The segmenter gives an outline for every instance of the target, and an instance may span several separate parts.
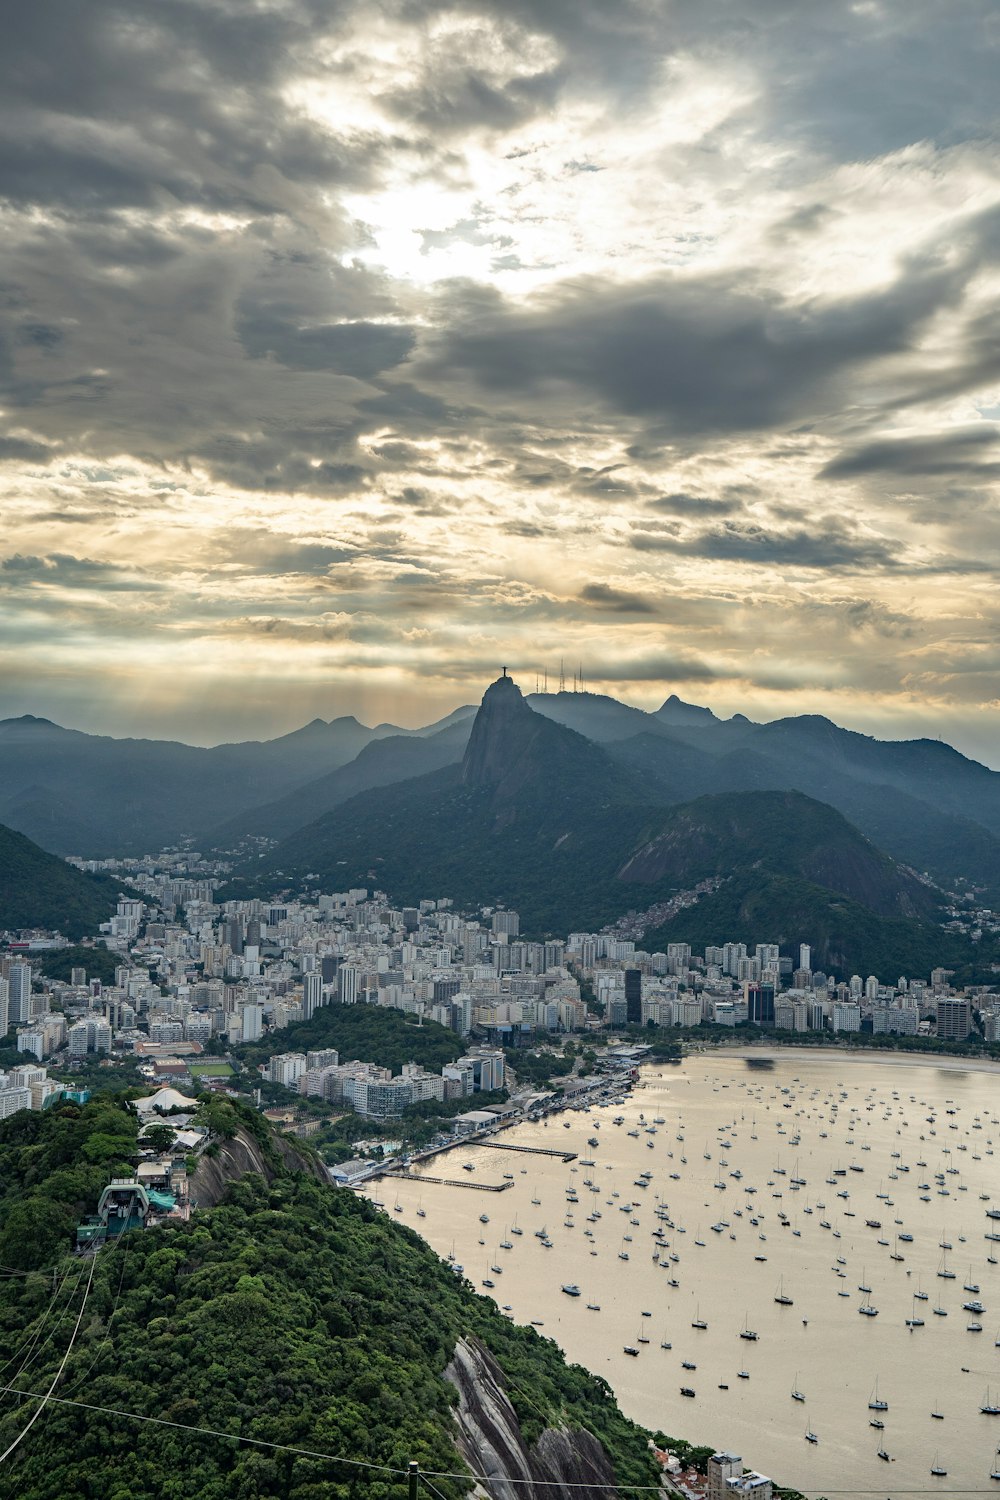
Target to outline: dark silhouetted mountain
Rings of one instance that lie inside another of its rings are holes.
[[[672,693],[656,712],[654,716],[665,724],[674,726],[683,725],[703,726],[709,724],[716,725],[720,722],[711,709],[687,703]],[[741,716],[737,716],[739,722],[750,722]]]
[[[765,888],[773,879],[808,886],[815,902],[852,903],[865,912],[868,936],[889,921],[895,943],[909,935],[918,946],[943,931],[933,924],[941,897],[883,853],[834,809],[796,792],[764,791],[702,797],[693,803],[666,808],[649,804],[639,778],[613,761],[605,749],[532,710],[511,680],[502,677],[486,691],[461,765],[361,794],[295,834],[243,873],[268,887],[343,889],[355,885],[376,886],[403,903],[449,895],[463,907],[503,904],[520,910],[524,929],[537,934],[603,925],[632,909],[644,909],[710,877]],[[757,941],[766,941],[774,929],[763,911]],[[848,936],[842,955],[848,965],[856,958]],[[787,941],[811,941],[808,925]]]
[[[274,802],[253,809],[225,822],[206,837],[207,846],[220,849],[232,848],[249,835],[281,840],[364,790],[406,780],[460,761],[469,737],[474,709],[448,722],[446,727],[430,735],[391,736],[368,743],[351,762],[301,787]]]
[[[962,877],[983,888],[988,899],[1000,901],[1000,775],[935,741],[883,742],[842,729],[823,718],[809,716],[760,725],[732,720],[694,727],[676,724],[667,732],[648,732],[608,745],[610,755],[644,779],[650,799],[673,803],[699,795],[740,790],[795,789],[835,807],[888,852],[946,884]]]
[[[564,692],[557,693],[537,693],[528,696],[527,702],[535,712],[575,730],[598,743],[621,740],[651,730],[651,716],[641,710],[624,704],[613,698],[588,692]]]
[[[114,914],[121,884],[106,877],[84,873],[44,850],[20,833],[0,824],[0,931],[37,928],[56,930],[73,939],[97,933],[99,926]]]

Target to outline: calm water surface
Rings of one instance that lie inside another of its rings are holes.
[[[625,1413],[654,1430],[738,1451],[747,1464],[808,1493],[1000,1493],[990,1471],[999,1468],[1000,1416],[980,1413],[981,1404],[1000,1404],[1000,1243],[986,1210],[1000,1206],[1000,1076],[887,1058],[786,1052],[767,1059],[715,1054],[691,1057],[680,1068],[644,1069],[641,1083],[623,1103],[567,1113],[505,1133],[502,1142],[577,1153],[574,1161],[471,1146],[438,1157],[427,1172],[471,1182],[512,1183],[502,1194],[387,1179],[378,1189],[386,1209],[417,1229],[443,1257],[453,1255],[473,1285],[611,1384]],[[888,1410],[869,1410],[876,1386]]]

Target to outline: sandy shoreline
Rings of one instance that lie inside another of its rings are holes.
[[[994,1074],[1000,1073],[1000,1062],[988,1059],[968,1059],[957,1056],[902,1052],[892,1049],[854,1049],[831,1047],[782,1046],[770,1039],[765,1043],[750,1045],[734,1045],[720,1044],[688,1055],[709,1057],[714,1053],[730,1057],[762,1060],[770,1056],[784,1060],[793,1055],[799,1056],[804,1063],[811,1059],[821,1060],[826,1063],[842,1059],[848,1066],[868,1062],[877,1063],[880,1067],[921,1065],[954,1072],[980,1072]]]

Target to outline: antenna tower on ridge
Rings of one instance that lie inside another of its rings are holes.
[[[561,658],[560,665],[559,690],[560,693],[564,693],[566,689],[564,662]]]

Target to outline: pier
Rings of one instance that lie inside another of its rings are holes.
[[[574,1151],[563,1151],[558,1149],[537,1147],[494,1141],[477,1140],[475,1144],[480,1148],[501,1150],[559,1158],[566,1164],[577,1159],[578,1153]]]
[[[412,1173],[406,1170],[390,1170],[378,1176],[396,1178],[422,1184],[434,1184],[495,1193],[500,1193],[514,1186],[513,1182],[505,1181],[497,1184],[474,1181],[467,1179],[450,1179],[418,1173]]]

